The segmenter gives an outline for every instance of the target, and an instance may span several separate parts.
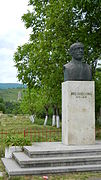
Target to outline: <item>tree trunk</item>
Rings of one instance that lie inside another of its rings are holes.
[[[32,123],[34,123],[35,119],[35,115],[31,115],[29,118]]]
[[[54,104],[53,108],[53,112],[52,121],[52,126],[55,126],[56,124],[56,106]]]
[[[44,122],[44,126],[48,125],[47,124],[48,118],[48,106],[45,106],[46,112],[46,114]]]
[[[59,112],[59,108],[57,106],[56,111],[56,127],[59,128],[60,128],[60,121]]]

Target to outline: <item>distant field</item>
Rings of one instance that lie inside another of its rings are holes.
[[[21,92],[22,94],[23,90],[22,88],[20,89],[21,88],[17,88],[15,89],[0,89],[0,98],[1,96],[4,100],[4,101],[8,102],[6,101],[17,101],[18,97],[18,93]]]

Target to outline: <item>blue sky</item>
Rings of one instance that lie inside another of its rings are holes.
[[[26,13],[28,8],[27,3],[28,5],[28,0],[9,0],[3,1],[5,0],[0,0],[0,83],[7,83],[7,82],[11,83],[18,82],[18,80],[16,77],[17,75],[17,71],[15,67],[14,66],[13,56],[18,46],[23,44],[26,42],[28,42],[29,36],[30,31],[28,30],[24,27],[24,23],[21,20],[21,16],[25,13]]]

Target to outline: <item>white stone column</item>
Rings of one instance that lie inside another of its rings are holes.
[[[94,144],[95,142],[95,91],[94,82],[92,81],[67,81],[62,83],[62,140],[63,144],[68,145],[72,144],[76,145],[88,144]]]

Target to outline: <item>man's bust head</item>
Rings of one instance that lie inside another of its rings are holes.
[[[70,53],[73,58],[74,59],[80,61],[82,60],[84,53],[84,45],[81,43],[75,43],[71,45],[70,48]]]
[[[64,65],[64,81],[91,81],[92,79],[91,69],[90,68],[88,64],[86,63],[82,63],[82,61],[84,54],[84,45],[80,42],[76,43],[75,43],[70,46],[70,53],[72,57],[72,61]]]

